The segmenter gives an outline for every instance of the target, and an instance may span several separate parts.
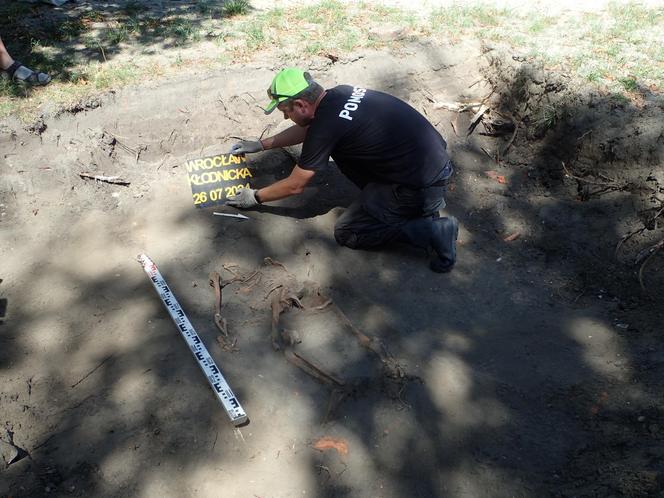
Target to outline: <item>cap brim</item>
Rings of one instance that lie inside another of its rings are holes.
[[[266,115],[272,113],[277,106],[279,102],[275,99],[272,99],[268,106],[264,109],[264,112]]]

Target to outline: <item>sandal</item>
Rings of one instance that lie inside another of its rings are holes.
[[[6,69],[2,71],[2,76],[15,82],[32,86],[42,86],[47,84],[51,81],[51,77],[45,73],[33,71],[16,60],[15,62]]]

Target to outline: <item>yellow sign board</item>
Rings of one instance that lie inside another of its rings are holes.
[[[251,181],[254,177],[254,171],[248,164],[244,155],[221,154],[187,161],[185,165],[188,182],[191,188],[194,204],[196,208],[201,208],[225,204],[228,197],[235,195],[242,189],[251,187]]]

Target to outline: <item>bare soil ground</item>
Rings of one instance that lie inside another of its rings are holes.
[[[570,85],[564,75],[548,72],[518,55],[470,40],[450,45],[420,40],[390,51],[365,50],[334,62],[319,57],[303,62],[323,84],[353,83],[394,93],[422,111],[447,139],[457,170],[446,208],[462,222],[458,266],[448,276],[430,273],[423,253],[400,246],[374,252],[353,251],[335,246],[332,225],[356,192],[332,165],[302,196],[248,212],[251,220],[239,222],[194,209],[183,165],[186,160],[226,151],[236,136],[256,136],[279,127],[278,116],[265,117],[258,107],[277,64],[268,54],[251,62],[116,91],[62,112],[46,114],[30,127],[10,118],[0,123],[0,253],[0,405],[2,457],[9,461],[14,447],[26,455],[0,471],[0,496],[449,497],[660,496],[664,487],[664,447],[661,337],[664,254],[653,249],[661,238],[664,143],[661,95],[642,90],[637,101],[627,102]],[[346,315],[354,328],[381,340],[402,369],[402,377],[389,376],[371,353],[357,346],[348,324],[336,316],[288,310],[283,320],[327,367],[356,387],[330,410],[330,388],[306,375],[271,348],[269,292],[274,275],[259,285],[239,282],[224,288],[224,312],[236,347],[222,347],[212,318],[214,295],[208,284],[208,273],[218,270],[226,280],[261,267],[266,256],[285,265],[284,285],[297,290],[310,280]],[[145,251],[157,264],[246,409],[251,424],[233,429],[135,258]],[[287,175],[294,162],[291,153],[272,151],[250,157],[266,181]],[[484,100],[489,109],[472,135],[466,136],[472,112],[457,113],[435,104]],[[131,182],[127,187],[84,180],[79,172],[119,176]],[[624,236],[643,228],[617,247]]]

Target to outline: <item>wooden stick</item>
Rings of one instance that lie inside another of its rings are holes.
[[[604,186],[602,187],[622,189],[628,185],[622,187],[615,183],[599,182],[586,179],[572,174],[566,166],[564,162],[562,162],[562,166],[564,170],[567,177],[575,179],[591,185]]]
[[[521,124],[521,120],[517,123],[516,124],[512,118],[510,118],[515,127],[512,136],[504,149],[501,154],[502,157],[504,157],[513,143],[516,137],[518,129]]]
[[[75,383],[71,385],[71,388],[74,388],[86,379],[102,366],[109,360],[114,356],[111,354],[104,359],[94,368],[79,380]]]
[[[466,136],[470,136],[473,132],[477,125],[481,120],[483,115],[489,110],[489,107],[483,104],[482,104],[479,109],[471,119]]]
[[[453,130],[456,136],[458,137],[459,135],[457,131],[457,129],[455,125],[454,121],[451,121],[450,123]]]
[[[90,179],[98,181],[107,183],[120,185],[125,186],[129,186],[130,182],[123,179],[117,176],[112,176],[94,175],[90,173],[83,172],[78,175],[84,179]]]
[[[614,253],[614,255],[617,259],[618,253],[622,245],[626,242],[632,237],[643,232],[647,228],[643,227],[641,228],[633,231],[624,236],[619,242],[616,247]]]
[[[495,157],[492,156],[484,147],[480,146],[480,148],[489,158],[495,162],[497,162]]]
[[[477,107],[478,109],[483,103],[475,102],[464,103],[456,102],[437,102],[433,104],[433,109],[443,109],[459,113],[464,112],[468,110],[472,110]]]
[[[481,78],[477,80],[471,84],[468,88],[471,88],[479,83],[485,79],[483,78]]]

